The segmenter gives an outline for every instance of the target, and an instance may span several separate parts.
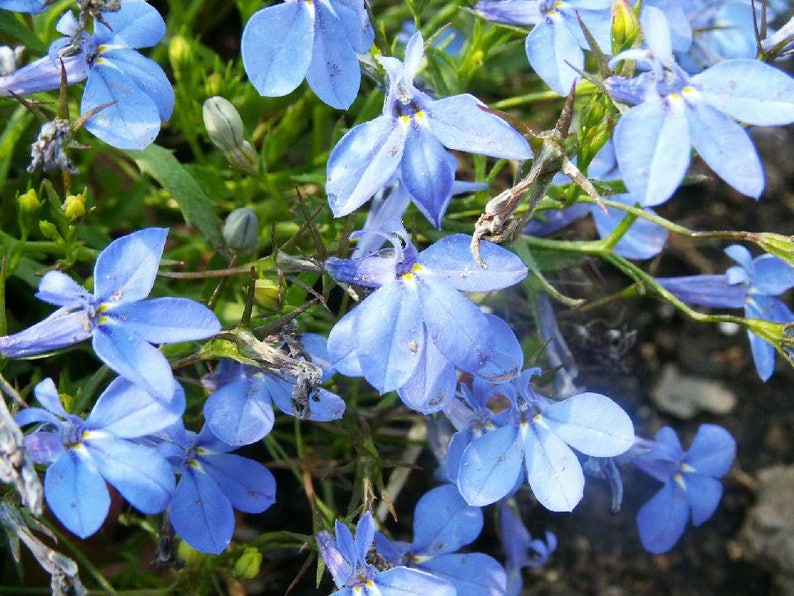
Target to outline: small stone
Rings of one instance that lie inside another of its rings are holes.
[[[666,364],[662,369],[661,374],[651,392],[651,397],[655,405],[664,412],[682,419],[691,419],[698,413],[703,411],[719,415],[723,415],[732,411],[736,404],[736,396],[721,383],[703,378],[682,374],[674,364]]]

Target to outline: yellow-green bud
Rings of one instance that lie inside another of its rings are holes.
[[[85,214],[85,197],[81,194],[67,196],[63,206],[63,211],[66,216],[72,220],[82,218]]]
[[[749,237],[767,252],[783,260],[794,268],[794,236],[789,236],[773,233],[751,233]]]
[[[220,96],[214,96],[207,99],[203,105],[203,120],[210,139],[215,145],[223,151],[225,156],[230,163],[237,168],[252,174],[258,173],[259,158],[251,145],[245,138],[245,133],[242,120],[238,112],[232,103]]]
[[[185,562],[186,566],[198,566],[206,559],[207,555],[195,549],[183,540],[179,542],[177,549],[177,558]]]
[[[233,569],[233,575],[240,580],[249,580],[254,578],[258,575],[263,558],[261,553],[256,548],[250,547],[246,547],[243,553],[235,563]]]
[[[21,229],[26,235],[35,226],[38,220],[38,215],[42,204],[39,200],[36,192],[33,188],[28,191],[17,198],[18,206],[18,221]]]
[[[235,252],[240,253],[252,253],[257,249],[259,226],[257,215],[252,209],[246,208],[239,208],[230,213],[226,219],[223,228],[223,235],[226,245]]]
[[[626,0],[615,0],[613,7],[613,54],[616,54],[623,50],[631,48],[637,40],[641,32],[641,25],[637,14],[631,4]]]
[[[183,36],[178,34],[173,36],[169,41],[168,50],[168,55],[170,63],[176,77],[179,78],[186,69],[192,68],[194,59],[193,50],[188,39]]]
[[[257,279],[255,283],[254,300],[259,307],[265,310],[274,312],[279,310],[281,306],[281,296],[279,284],[271,279],[266,278],[264,279]]]
[[[52,222],[48,221],[39,221],[39,229],[43,236],[49,240],[59,242],[57,241],[62,241],[62,238],[56,227]]]
[[[223,77],[217,73],[213,73],[208,75],[205,81],[205,91],[208,96],[218,96],[224,93],[225,83]]]

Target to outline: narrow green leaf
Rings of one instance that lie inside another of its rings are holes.
[[[2,10],[0,13],[0,31],[15,39],[27,48],[28,52],[32,54],[43,54],[47,52],[47,44],[42,41],[29,27],[17,18],[16,14],[10,11]]]
[[[132,150],[125,151],[135,162],[141,172],[154,178],[176,201],[187,223],[197,228],[207,242],[217,251],[222,254],[227,253],[221,232],[221,221],[214,211],[215,205],[192,175],[175,157],[171,151],[156,145],[151,145],[142,151]]]

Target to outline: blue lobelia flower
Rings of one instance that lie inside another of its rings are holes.
[[[424,55],[421,33],[415,33],[407,44],[404,63],[392,57],[378,57],[379,62],[386,71],[389,85],[382,115],[371,121],[360,124],[347,132],[332,151],[328,161],[326,190],[331,209],[336,218],[351,213],[378,192],[396,174],[418,208],[434,226],[438,228],[450,200],[454,178],[454,169],[445,148],[511,159],[525,160],[531,158],[531,151],[525,139],[500,118],[481,109],[484,105],[468,93],[435,101],[414,86],[413,80],[421,65]]]
[[[794,286],[794,268],[777,257],[765,254],[753,260],[747,249],[739,245],[732,245],[724,250],[739,265],[732,267],[723,275],[703,275],[656,279],[661,285],[685,302],[707,307],[724,308],[744,308],[746,317],[762,319],[778,323],[794,323],[794,314],[782,301],[774,298]],[[748,330],[748,336],[758,376],[765,381],[771,377],[775,363],[775,346]]]
[[[613,207],[600,208],[598,205],[578,203],[562,211],[545,211],[546,221],[536,218],[530,221],[525,228],[524,233],[535,236],[545,236],[553,233],[589,213],[593,218],[599,237],[604,238],[609,236],[628,214],[623,210]],[[630,259],[644,260],[655,256],[663,249],[668,237],[668,232],[661,226],[645,219],[637,218],[613,248],[615,253]],[[588,168],[589,178],[608,181],[620,178],[612,141],[610,139],[593,159]],[[629,206],[634,206],[636,202],[630,194],[609,195],[610,200]],[[556,184],[565,184],[571,181],[559,173],[552,182]],[[646,208],[651,213],[655,212]]]
[[[448,466],[458,469],[456,476],[458,489],[470,505],[483,506],[496,502],[510,493],[522,480],[525,470],[528,483],[538,501],[551,511],[571,511],[582,498],[584,483],[582,468],[571,446],[587,456],[608,457],[624,453],[634,441],[633,425],[627,414],[611,399],[597,393],[582,393],[557,402],[534,393],[530,385],[531,378],[539,373],[539,369],[527,369],[513,383],[516,396],[511,400],[508,420],[504,425],[491,429],[487,428],[463,449],[457,449],[459,456],[456,466],[451,445]],[[495,385],[493,391],[503,393],[501,386]]]
[[[50,378],[40,382],[34,389],[38,401],[44,408],[28,408],[18,413],[16,419],[20,426],[38,423],[36,430],[25,437],[25,445],[35,462],[48,465],[44,485],[46,499],[54,515],[73,533],[84,538],[96,532],[106,518],[111,503],[106,482],[115,487],[130,504],[144,513],[153,514],[165,510],[174,490],[174,476],[169,464],[153,449],[132,441],[159,431],[180,419],[185,407],[184,391],[177,384],[168,399],[156,398],[125,379],[117,378],[103,392],[85,421],[63,409],[55,385]]]
[[[519,346],[506,323],[495,317],[490,318],[458,291],[484,292],[505,288],[526,277],[527,268],[517,256],[494,244],[484,244],[487,269],[480,267],[466,247],[471,237],[463,235],[447,236],[419,254],[403,229],[389,236],[394,249],[381,251],[356,260],[332,258],[326,264],[329,273],[337,280],[377,289],[346,315],[331,330],[328,341],[329,359],[338,371],[349,376],[363,376],[381,393],[397,390],[408,406],[426,414],[440,410],[453,395],[456,382],[455,367],[494,379],[515,377],[523,361]]]
[[[670,550],[682,536],[690,516],[695,526],[699,526],[711,517],[718,505],[723,491],[719,478],[727,473],[735,457],[736,445],[732,436],[723,428],[709,423],[700,426],[689,450],[684,451],[675,432],[667,426],[658,431],[654,441],[639,439],[626,456],[629,461],[665,485],[639,511],[637,517],[638,528],[644,548],[655,555]]]
[[[85,126],[90,132],[112,146],[123,149],[142,149],[152,143],[160,130],[161,122],[170,119],[174,104],[174,92],[162,68],[155,62],[142,56],[136,49],[155,46],[165,34],[165,23],[155,8],[141,0],[124,0],[117,12],[102,12],[103,22],[95,21],[93,35],[81,28],[71,12],[65,13],[58,23],[57,30],[66,36],[52,44],[48,55],[0,79],[0,96],[12,93],[23,95],[60,88],[63,67],[69,84],[87,80],[80,108],[82,115],[102,106],[101,110],[89,118]]]
[[[260,95],[272,97],[283,96],[296,89],[305,77],[312,89],[323,102],[337,109],[347,109],[355,99],[360,85],[361,74],[356,53],[367,52],[375,39],[364,2],[351,0],[288,0],[281,4],[268,7],[254,14],[246,25],[242,35],[241,50],[245,71]]]
[[[755,198],[760,196],[764,187],[763,168],[750,137],[735,120],[754,125],[784,125],[794,121],[794,79],[778,69],[754,60],[725,60],[691,77],[675,61],[672,54],[669,28],[664,13],[653,7],[645,7],[642,14],[642,27],[649,50],[634,49],[625,51],[613,59],[612,63],[625,59],[635,60],[651,69],[632,79],[615,76],[605,79],[606,89],[615,100],[635,105],[620,118],[614,132],[615,151],[624,182],[634,198],[646,207],[664,203],[678,187],[688,168],[692,146],[716,173],[739,192]]]
[[[394,566],[383,560],[376,551],[371,551],[375,532],[372,516],[368,511],[362,516],[357,525],[355,538],[346,525],[336,520],[335,525],[335,537],[328,531],[318,532],[317,541],[320,553],[338,589],[332,596],[427,596],[454,596],[456,592],[454,586],[445,580],[420,570],[399,566]]]
[[[228,360],[222,360],[213,374],[205,376],[202,382],[207,390],[213,391],[204,405],[204,414],[207,425],[214,435],[230,445],[239,446],[253,443],[261,439],[271,431],[274,421],[273,403],[284,412],[294,417],[315,421],[327,421],[341,419],[345,410],[345,403],[339,396],[321,387],[312,386],[304,404],[296,404],[292,397],[297,378],[287,373],[278,373]],[[320,359],[327,356],[324,337],[314,334],[302,334],[302,340],[308,355]],[[326,381],[331,377],[332,371],[328,371],[319,381]]]
[[[47,0],[0,0],[0,9],[11,11],[27,13],[39,13],[46,9],[51,2]]]
[[[185,430],[180,421],[162,433],[159,438],[158,451],[169,461],[180,478],[169,506],[170,520],[175,530],[185,541],[198,550],[214,554],[220,554],[230,543],[235,525],[234,510],[250,513],[262,513],[275,502],[276,483],[272,473],[261,464],[253,460],[230,453],[234,448],[217,439],[206,427],[198,434]]]
[[[584,70],[584,51],[590,48],[578,19],[580,17],[592,34],[602,51],[609,53],[611,48],[612,0],[479,0],[474,10],[485,19],[499,23],[534,26],[526,39],[525,48],[530,65],[545,83],[559,95],[567,95],[579,75],[573,67]]]
[[[413,519],[414,539],[412,543],[392,541],[379,532],[375,534],[375,543],[378,553],[391,564],[417,569],[446,580],[455,586],[458,596],[501,596],[505,594],[506,582],[505,570],[494,558],[481,553],[455,553],[478,538],[483,526],[483,515],[480,508],[469,506],[463,499],[454,485],[446,484],[433,489],[422,496],[416,506]]]
[[[44,301],[61,307],[44,320],[14,335],[0,337],[0,354],[9,358],[23,358],[53,351],[92,338],[92,346],[98,357],[117,373],[164,400],[174,394],[175,383],[168,361],[162,353],[151,344],[173,343],[207,338],[220,331],[220,324],[216,316],[206,307],[189,299],[170,297],[144,300],[153,287],[168,230],[157,228],[149,228],[125,236],[114,241],[99,254],[94,269],[94,293],[90,294],[67,275],[58,271],[50,271],[42,277],[36,297]]]
[[[506,565],[507,583],[505,596],[520,596],[523,588],[522,569],[526,567],[534,568],[544,565],[558,545],[556,537],[551,531],[546,531],[545,540],[533,539],[520,516],[516,513],[511,505],[512,499],[505,499],[499,502],[499,526],[502,543],[507,559]]]

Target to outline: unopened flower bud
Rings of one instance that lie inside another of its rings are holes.
[[[230,163],[237,168],[252,174],[258,172],[259,160],[258,156],[251,145],[245,138],[245,133],[242,120],[238,112],[231,102],[220,96],[214,96],[206,100],[203,105],[203,114],[204,124],[211,141],[224,152],[225,156]]]
[[[68,195],[64,203],[63,210],[65,215],[71,220],[82,218],[85,214],[85,197],[81,194],[76,195]]]
[[[195,549],[182,539],[177,548],[177,558],[185,562],[186,566],[197,566],[203,562],[206,559],[207,555]]]
[[[176,35],[171,38],[168,47],[168,55],[170,63],[176,77],[179,78],[185,70],[193,67],[193,51],[188,40],[183,35]]]
[[[18,208],[18,220],[20,228],[27,233],[35,226],[38,220],[38,215],[41,207],[41,203],[38,198],[36,191],[33,188],[24,193],[17,198]]]
[[[222,76],[217,73],[212,73],[207,76],[204,83],[204,87],[206,95],[211,97],[221,95],[224,91],[225,84]]]
[[[259,307],[265,310],[274,312],[279,310],[281,306],[281,297],[279,284],[273,280],[267,278],[263,279],[258,279],[255,281],[254,300]]]
[[[233,573],[235,577],[241,580],[249,580],[253,579],[258,575],[263,558],[261,553],[255,548],[251,547],[247,547],[241,556],[235,563],[233,569]]]
[[[49,221],[39,221],[39,229],[43,236],[49,240],[53,241],[58,242],[63,240],[55,225]]]
[[[794,236],[790,236],[773,233],[753,233],[750,235],[756,237],[754,241],[763,249],[767,252],[779,258],[794,267]]]
[[[631,4],[626,0],[615,0],[613,7],[613,54],[616,54],[623,50],[631,48],[641,33],[641,25],[637,14]]]
[[[258,239],[259,225],[257,216],[255,212],[248,208],[239,208],[230,213],[226,219],[223,229],[223,236],[227,246],[234,251],[238,253],[250,253],[256,250]]]

